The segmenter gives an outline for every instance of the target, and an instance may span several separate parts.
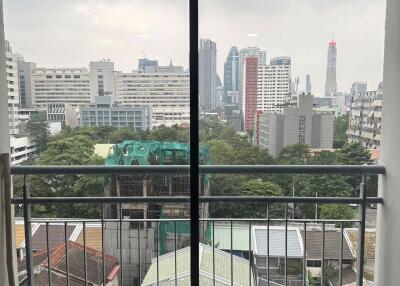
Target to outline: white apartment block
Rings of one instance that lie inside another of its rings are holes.
[[[11,135],[15,135],[18,134],[18,118],[19,96],[18,71],[18,67],[17,63],[18,59],[18,55],[12,52],[12,49],[8,41],[6,41],[6,75],[8,94],[9,118],[9,130]]]
[[[17,138],[12,136],[10,139],[11,152],[10,157],[11,155],[11,165],[16,165],[20,164],[25,161],[31,156],[33,156],[36,151],[36,147],[28,137],[21,137]]]
[[[117,100],[120,104],[130,106],[151,106],[153,111],[153,126],[156,127],[161,125],[170,126],[183,123],[189,123],[190,117],[189,82],[189,73],[167,73],[163,72],[139,73],[118,73],[116,77],[116,90]]]
[[[32,74],[32,89],[33,105],[38,106],[46,106],[47,104],[60,103],[68,104],[74,107],[88,105],[90,102],[90,75],[88,69],[84,68],[36,68]]]
[[[264,112],[282,112],[283,106],[291,94],[291,72],[290,57],[289,62],[285,62],[281,64],[262,65],[258,67],[257,96],[257,110],[261,110]]]
[[[349,122],[349,128],[347,132],[348,142],[351,143],[359,143],[366,148],[373,149],[379,149],[380,145],[381,124],[382,108],[382,90],[378,89],[377,91],[362,92],[355,95],[352,101]]]

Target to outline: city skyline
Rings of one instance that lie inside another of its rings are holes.
[[[384,22],[385,2],[380,0],[355,1],[336,1],[333,5],[327,1],[305,0],[296,1],[290,0],[268,2],[257,0],[246,1],[245,6],[239,1],[200,1],[200,36],[214,41],[217,45],[217,73],[223,78],[223,65],[231,46],[236,46],[240,49],[250,46],[256,46],[267,52],[268,59],[278,56],[291,56],[293,64],[293,77],[304,79],[306,74],[310,74],[313,81],[313,91],[316,96],[323,96],[326,71],[326,45],[333,37],[337,43],[338,52],[337,69],[338,91],[349,91],[352,83],[356,81],[367,81],[370,88],[375,88],[382,79]],[[167,65],[171,58],[176,65],[188,66],[188,4],[187,0],[153,1],[79,1],[44,1],[6,0],[4,4],[6,36],[17,52],[23,54],[26,60],[36,62],[40,66],[86,66],[89,61],[110,58],[115,64],[117,70],[130,71],[136,68],[138,59],[146,56],[151,59],[158,59],[161,65]],[[305,90],[305,80],[300,81],[300,90]],[[29,22],[29,27],[23,24]]]

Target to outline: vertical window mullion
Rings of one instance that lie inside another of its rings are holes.
[[[199,103],[198,92],[199,88],[198,55],[198,0],[189,0],[189,29],[190,33],[189,37],[190,41],[190,121],[190,211],[191,233],[191,250],[190,254],[191,260],[190,264],[191,268],[191,286],[199,286]]]

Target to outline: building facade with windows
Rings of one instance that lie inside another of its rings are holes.
[[[90,74],[88,69],[84,68],[36,68],[32,74],[32,89],[33,105],[38,106],[46,106],[46,104],[59,103],[68,104],[75,107],[87,105],[90,103],[91,94],[90,91]]]
[[[91,106],[80,107],[80,126],[111,126],[120,128],[125,127],[133,128],[136,131],[152,130],[152,110],[150,106],[140,106],[136,107],[124,106],[119,106],[112,103],[111,96],[95,96],[95,104]]]
[[[244,131],[251,130],[253,127],[254,117],[257,111],[257,93],[258,85],[257,87],[258,81],[258,57],[247,57],[245,61],[244,76],[245,82],[243,91],[244,93],[243,107],[244,111]]]
[[[272,59],[270,65],[262,65],[258,67],[257,97],[257,110],[261,110],[264,112],[282,112],[284,105],[291,93],[291,61],[290,57],[280,57]]]
[[[90,62],[89,66],[90,74],[90,91],[91,103],[94,103],[96,96],[107,95],[115,96],[115,80],[114,63],[109,60],[102,60],[100,61]]]
[[[353,96],[349,121],[349,127],[347,131],[348,143],[359,143],[366,148],[373,149],[380,149],[382,110],[382,89],[375,90],[377,91],[362,92]]]
[[[12,49],[8,41],[6,41],[5,52],[6,50],[6,74],[7,86],[9,117],[9,131],[12,136],[18,134],[18,110],[20,102],[19,101],[19,95],[18,72],[18,67],[17,63],[18,55],[12,51]]]
[[[176,124],[189,123],[190,117],[189,92],[189,73],[185,72],[173,73],[158,72],[150,73],[141,73],[136,72],[132,73],[118,73],[116,77],[116,100],[122,105],[135,107],[148,106],[152,107],[153,120],[152,125],[154,127],[163,125],[168,126],[172,126]]]
[[[206,112],[211,111],[216,107],[217,103],[217,75],[216,71],[217,65],[216,66],[217,52],[216,43],[209,39],[201,39],[199,49],[199,94],[200,106],[202,111]]]
[[[317,113],[313,111],[313,96],[303,94],[298,97],[296,106],[284,108],[281,113],[271,112],[264,113],[258,117],[258,137],[258,144],[263,148],[268,149],[269,153],[274,157],[278,156],[281,151],[285,146],[295,144],[305,144],[312,148],[332,148],[333,144],[333,129],[334,115],[330,113]]]
[[[19,57],[17,61],[18,71],[19,91],[20,107],[23,108],[28,108],[32,107],[32,94],[31,77],[32,73],[36,67],[36,63],[28,62],[24,61],[23,57]]]

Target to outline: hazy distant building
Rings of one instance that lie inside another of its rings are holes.
[[[281,113],[274,113],[268,112],[259,116],[259,131],[258,138],[260,146],[268,150],[271,155],[276,157],[285,146],[295,144],[305,144],[312,148],[332,148],[333,142],[333,128],[334,116],[329,113],[317,113],[313,111],[313,96],[304,94],[297,97],[297,106],[284,108]]]
[[[329,44],[327,58],[327,70],[326,75],[325,92],[325,96],[327,97],[331,97],[336,95],[337,91],[336,70],[336,65],[337,53],[336,42],[332,40]]]
[[[291,62],[290,57],[281,57],[272,59],[270,65],[262,65],[258,66],[257,110],[261,110],[264,112],[281,112],[287,99],[291,94]]]
[[[18,55],[12,51],[12,49],[8,41],[6,41],[5,53],[6,61],[6,69],[7,91],[8,99],[9,121],[9,131],[12,136],[18,134],[18,108],[20,103],[19,98],[18,67],[17,63]]]
[[[145,58],[141,58],[143,59],[139,59],[138,67],[138,71],[141,72],[153,72],[157,71],[158,67],[158,61],[156,60],[152,60]]]
[[[382,90],[378,89],[377,91],[362,92],[353,96],[349,121],[349,128],[347,131],[348,142],[351,143],[357,142],[366,148],[373,149],[379,149],[380,143],[380,136],[382,112]]]
[[[213,110],[216,106],[216,89],[217,87],[216,82],[217,78],[216,69],[216,62],[217,54],[216,43],[208,39],[200,39],[199,56],[199,92],[200,108],[205,112]]]
[[[245,80],[244,76],[245,60],[248,57],[256,57],[258,60],[258,64],[259,66],[264,65],[266,65],[266,51],[259,50],[261,49],[257,47],[246,47],[248,48],[244,48],[239,51],[239,66],[238,87],[239,92],[238,99],[240,108],[241,107],[243,113],[244,111],[244,103],[243,105],[244,98],[244,94]]]
[[[167,66],[159,66],[157,71],[160,73],[183,73],[184,71],[184,70],[183,66],[175,66],[172,64],[172,60],[171,60],[169,65]]]
[[[235,47],[231,47],[227,58],[224,64],[224,91],[225,95],[224,102],[230,104],[231,104],[230,99],[225,96],[229,93],[227,92],[234,92],[239,90],[239,84],[238,86],[239,76],[239,53],[238,48],[234,46]]]
[[[244,98],[243,102],[244,106],[244,131],[251,130],[253,127],[254,119],[257,109],[257,93],[258,71],[258,57],[247,57],[245,61],[244,71],[244,89],[243,87]]]
[[[232,104],[230,105],[225,105],[224,108],[224,119],[228,126],[229,126],[236,131],[239,132],[243,130],[242,121],[242,115],[241,111],[238,107],[237,105]]]
[[[308,73],[306,76],[306,94],[312,94],[312,88],[310,76]]]
[[[120,106],[113,104],[111,96],[95,96],[95,104],[90,106],[80,107],[79,114],[80,112],[80,126],[110,126],[120,128],[131,128],[136,131],[152,130],[152,114],[150,106],[141,106],[137,107],[125,106]]]
[[[96,96],[108,95],[112,96],[113,101],[115,97],[115,80],[114,63],[108,60],[103,60],[101,61],[90,62],[89,68],[90,70],[90,90],[91,102],[93,103]]]
[[[90,84],[90,74],[88,68],[36,68],[32,73],[32,101],[34,106],[46,106],[47,104],[60,103],[67,104],[75,107],[89,104],[91,99]]]
[[[33,107],[32,106],[32,98],[31,75],[35,68],[36,68],[36,64],[31,62],[25,62],[23,56],[19,57],[17,61],[18,71],[19,89],[19,93],[20,107],[25,108]]]
[[[354,82],[351,87],[350,94],[352,95],[356,95],[363,92],[367,92],[367,82]]]

